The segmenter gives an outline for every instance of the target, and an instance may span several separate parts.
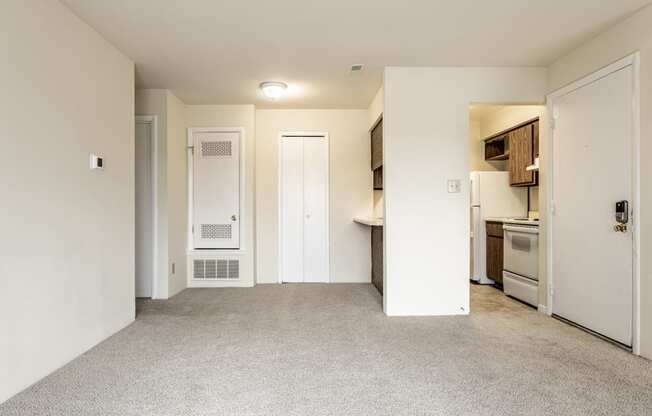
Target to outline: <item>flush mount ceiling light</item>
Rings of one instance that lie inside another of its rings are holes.
[[[262,82],[260,85],[261,90],[266,97],[272,100],[277,100],[281,98],[285,93],[287,89],[287,84],[280,82],[273,82],[267,81],[269,82]]]

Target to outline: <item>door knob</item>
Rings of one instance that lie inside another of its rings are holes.
[[[617,224],[613,226],[615,232],[620,232],[624,233],[627,232],[627,225],[625,224]]]

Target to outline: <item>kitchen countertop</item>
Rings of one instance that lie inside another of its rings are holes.
[[[484,221],[493,222],[498,222],[510,224],[528,225],[533,226],[537,226],[539,225],[539,221],[530,219],[530,220],[523,219],[519,219],[500,217],[489,217],[484,219],[486,220]]]
[[[368,226],[383,226],[384,224],[384,219],[382,218],[366,217],[356,217],[352,220],[357,223]]]
[[[489,218],[485,218],[485,221],[490,222],[500,222],[502,223],[509,219],[508,218],[498,217],[487,217]]]

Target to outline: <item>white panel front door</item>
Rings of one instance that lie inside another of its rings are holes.
[[[554,204],[553,231],[553,313],[557,315],[628,346],[632,346],[633,290],[633,240],[631,228],[626,232],[614,231],[616,201],[627,200],[632,204],[633,90],[633,69],[629,66],[553,100],[555,123],[553,146],[553,198]]]
[[[136,270],[135,289],[136,297],[152,297],[153,275],[153,247],[154,243],[153,236],[153,200],[152,185],[153,181],[152,172],[152,131],[153,127],[151,122],[145,122],[137,121],[135,128],[135,220],[136,227],[135,240],[135,256]]]
[[[281,141],[281,217],[281,282],[329,282],[328,185],[328,140],[323,137],[283,137]]]
[[[200,249],[207,248],[239,249],[240,213],[240,159],[239,155],[240,141],[240,134],[236,132],[216,132],[195,132],[193,138],[194,142],[193,173],[193,223],[194,248]]]

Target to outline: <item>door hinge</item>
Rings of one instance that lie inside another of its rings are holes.
[[[556,209],[554,200],[550,202],[550,214],[554,216],[556,212]]]
[[[194,225],[192,225],[191,228],[191,233],[194,234]]]
[[[552,118],[550,118],[550,128],[553,130],[555,130],[556,126],[556,121],[554,117]]]

